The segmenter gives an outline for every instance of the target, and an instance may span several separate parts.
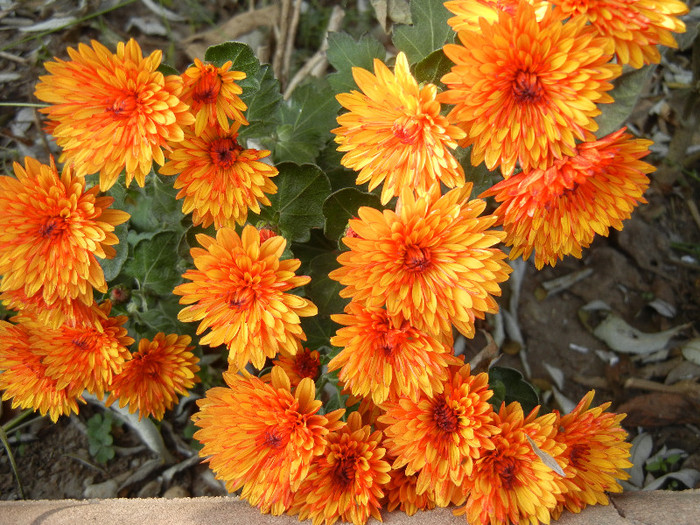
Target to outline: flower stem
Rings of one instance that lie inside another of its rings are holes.
[[[0,107],[24,107],[43,108],[50,106],[47,104],[31,103],[13,102],[0,102]]]
[[[3,426],[0,424],[0,440],[6,449],[13,473],[17,483],[20,497],[22,500],[26,499],[25,496],[24,491],[19,475],[15,459],[8,441],[7,439],[7,435]]]

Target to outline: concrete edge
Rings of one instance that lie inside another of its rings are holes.
[[[208,497],[210,498],[66,500],[0,501],[0,525],[73,525],[77,524],[134,525],[160,524],[177,525],[235,524],[258,525],[291,525],[299,523],[294,516],[273,516],[262,514],[246,502],[234,497]],[[610,505],[586,507],[581,514],[566,513],[555,523],[563,525],[697,525],[700,521],[700,489],[680,492],[665,491],[635,492],[614,496]],[[410,517],[401,512],[383,513],[383,522],[392,525],[465,525],[464,516],[454,516],[450,507],[415,514]],[[376,524],[377,520],[371,519],[369,523]]]

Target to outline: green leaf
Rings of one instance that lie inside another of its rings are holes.
[[[150,240],[141,241],[135,246],[133,256],[123,267],[125,273],[138,280],[141,290],[159,295],[170,295],[174,287],[181,282],[181,276],[177,270],[175,263],[177,259],[177,247],[180,235],[172,231],[164,231],[155,236]]]
[[[344,286],[337,282],[329,278],[328,274],[332,271],[340,267],[337,258],[338,252],[333,252],[327,252],[316,257],[312,260],[309,266],[308,274],[311,278],[311,282],[306,287],[306,294],[318,308],[319,312],[319,317],[325,317],[329,319],[331,314],[341,314],[350,299],[340,297],[339,292]]]
[[[418,82],[425,82],[437,85],[441,85],[440,79],[449,72],[454,64],[444,53],[441,48],[433,52],[424,59],[416,64],[414,74]]]
[[[375,194],[363,192],[356,188],[345,188],[331,194],[323,204],[323,213],[326,218],[324,232],[327,238],[333,240],[339,240],[343,235],[346,229],[349,219],[357,216],[357,211],[360,206],[367,206],[381,210],[382,208],[380,198]]]
[[[335,333],[337,325],[327,317],[316,316],[301,318],[301,326],[308,340],[303,343],[304,346],[313,349],[323,346],[330,346],[330,339]]]
[[[173,67],[167,64],[161,63],[157,70],[159,72],[166,76],[173,75],[179,75],[179,72]]]
[[[495,394],[489,401],[497,411],[500,407],[500,403],[503,401],[507,404],[514,402],[518,402],[522,405],[523,411],[527,414],[539,404],[538,394],[533,386],[525,381],[521,373],[516,369],[504,367],[492,367],[489,371],[489,383],[491,388],[497,393],[501,393],[505,388],[505,395],[499,399]]]
[[[128,229],[127,224],[121,224],[115,228],[115,233],[119,239],[119,244],[112,246],[115,248],[116,254],[112,259],[98,259],[98,261],[103,270],[106,282],[109,282],[116,278],[119,274],[121,269],[128,257],[129,247],[127,240]]]
[[[640,96],[642,91],[645,87],[650,76],[656,65],[647,65],[642,68],[629,71],[624,73],[614,82],[615,86],[609,93],[613,98],[615,102],[608,104],[600,104],[599,107],[602,113],[595,119],[599,126],[596,136],[601,138],[621,128],[629,117],[634,109]]]
[[[450,35],[451,29],[447,22],[451,15],[449,11],[443,6],[443,0],[411,0],[411,17],[414,22],[413,25],[401,25],[394,28],[393,44],[406,54],[410,63],[414,63],[422,60],[436,50],[441,49]]]
[[[279,173],[273,180],[278,188],[277,193],[269,197],[271,205],[263,208],[259,216],[252,214],[249,222],[254,223],[259,219],[265,220],[277,226],[280,232],[288,241],[304,242],[310,239],[310,229],[315,228],[323,228],[325,220],[322,211],[322,206],[324,201],[330,193],[330,184],[325,174],[316,166],[312,164],[299,165],[287,162],[277,166]]]
[[[373,72],[374,58],[384,60],[386,53],[384,46],[375,39],[365,36],[356,41],[349,35],[345,33],[330,33],[328,41],[327,59],[337,72],[329,75],[328,80],[335,93],[347,92],[358,89],[352,74],[352,67],[359,67]]]
[[[183,230],[181,223],[183,217],[180,204],[176,198],[177,190],[173,188],[174,178],[157,175],[147,177],[146,183],[143,188],[133,186],[128,189],[120,188],[118,184],[111,189],[109,194],[116,198],[113,207],[127,211],[131,216],[129,223],[129,236],[137,232],[158,232],[165,229],[176,230]]]
[[[280,86],[269,65],[262,65],[256,74],[258,88],[254,89],[242,82],[243,92],[240,99],[248,106],[246,117],[250,125],[242,127],[239,132],[240,138],[256,138],[271,135],[279,123],[280,118],[279,111],[282,96],[280,92]]]
[[[260,67],[260,63],[251,48],[246,44],[239,42],[225,42],[220,44],[209,47],[205,53],[205,61],[209,62],[218,67],[222,67],[228,60],[233,63],[231,70],[246,72],[247,78],[253,79]]]
[[[288,161],[300,164],[314,162],[321,149],[331,137],[330,131],[336,124],[335,120],[340,106],[333,96],[330,88],[327,83],[317,82],[312,82],[296,88],[287,103],[281,106],[281,117],[276,139],[269,142],[273,149],[273,156],[276,163]]]

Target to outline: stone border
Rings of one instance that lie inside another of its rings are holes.
[[[251,525],[291,525],[298,524],[296,517],[266,515],[235,497],[208,497],[210,498],[68,500],[0,501],[0,525],[74,525],[78,524],[135,525],[165,524],[170,525],[240,524]],[[700,521],[700,489],[680,492],[665,491],[633,492],[615,496],[611,505],[587,507],[581,514],[565,513],[555,525],[698,525]],[[384,523],[394,525],[462,525],[466,523],[463,516],[453,516],[451,509],[442,508],[426,512],[419,512],[411,518],[400,512],[384,513]],[[377,521],[371,518],[368,523],[376,525]]]

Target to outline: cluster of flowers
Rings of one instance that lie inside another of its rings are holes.
[[[317,308],[309,299],[290,293],[311,280],[297,274],[299,259],[281,259],[287,240],[271,231],[246,224],[248,212],[269,204],[276,169],[262,161],[270,152],[244,148],[237,141],[238,130],[247,124],[237,83],[245,74],[198,61],[181,76],[158,73],[160,51],[145,58],[133,39],[112,53],[97,42],[69,50],[71,61],[49,62],[35,95],[52,105],[45,109],[51,133],[62,150],[63,174],[30,158],[9,177],[0,177],[0,301],[21,314],[0,325],[0,390],[17,405],[33,407],[54,418],[75,411],[83,390],[159,418],[197,378],[189,337],[160,334],[131,354],[122,316],[109,317],[110,303],[94,304],[93,292],[108,289],[97,259],[114,256],[115,227],[129,219],[126,213],[108,209],[113,199],[96,195],[110,188],[122,172],[142,186],[155,160],[164,175],[179,175],[174,185],[195,225],[215,226],[216,237],[200,234],[191,252],[195,266],[173,292],[181,297],[180,321],[198,322],[199,344],[229,348],[228,386],[209,389],[194,418],[203,455],[219,478],[264,512],[296,514],[329,525],[340,519],[361,525],[383,507],[410,512],[455,504],[471,523],[547,523],[567,508],[577,513],[587,504],[608,503],[607,492],[620,492],[629,453],[620,416],[605,412],[610,403],[591,409],[591,391],[569,415],[525,413],[517,402],[492,409],[487,374],[475,374],[453,351],[452,328],[472,338],[475,321],[497,311],[496,297],[510,270],[497,243],[512,245],[510,257],[534,255],[538,266],[581,251],[598,234],[619,226],[643,196],[652,167],[642,161],[650,142],[632,138],[622,130],[596,141],[594,120],[624,62],[636,67],[659,60],[656,44],[674,45],[670,32],[684,30],[677,16],[687,9],[680,1],[576,2],[462,0],[446,2],[461,44],[447,44],[443,51],[456,64],[442,80],[448,89],[417,85],[401,52],[393,73],[378,59],[372,72],[353,69],[359,90],[337,96],[345,109],[334,131],[344,166],[360,172],[356,183],[381,188],[382,205],[397,197],[393,210],[362,207],[348,225],[338,269],[330,273],[350,303],[334,320],[342,326],[330,342],[341,351],[328,363],[357,407],[343,422],[344,410],[324,411],[314,383],[320,371],[320,352],[304,348],[300,318],[316,315]],[[471,186],[452,153],[457,146],[471,146],[472,163],[500,169],[505,179],[486,192],[502,204],[493,215],[482,215],[486,201],[470,198]],[[275,359],[271,373],[259,378],[245,370],[249,364],[261,370],[269,359]],[[99,172],[99,186],[85,191],[84,176]],[[444,117],[441,103],[453,105]]]

